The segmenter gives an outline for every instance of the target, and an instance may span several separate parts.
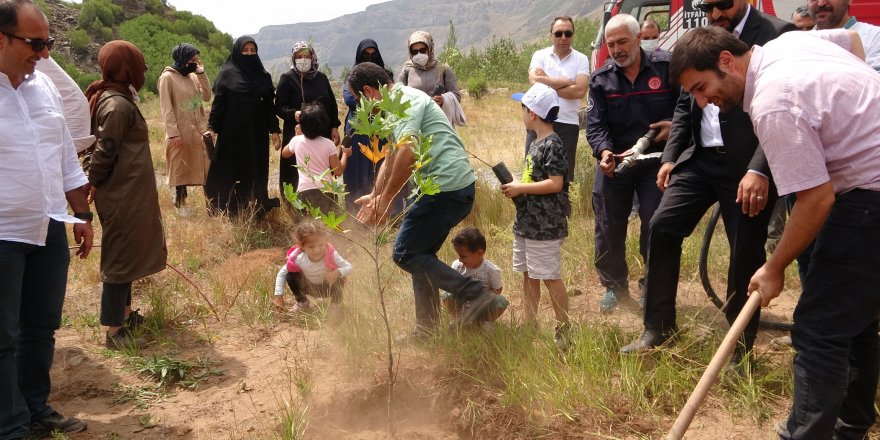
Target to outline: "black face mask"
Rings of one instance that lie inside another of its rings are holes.
[[[380,57],[377,53],[373,52],[375,53],[364,53],[362,57],[364,62],[370,62],[376,64],[378,64]]]
[[[186,66],[185,70],[186,74],[192,73],[196,71],[198,66],[196,63],[187,63]]]

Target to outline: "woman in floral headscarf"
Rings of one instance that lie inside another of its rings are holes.
[[[286,146],[294,135],[297,118],[297,114],[306,103],[320,103],[326,113],[330,123],[322,136],[332,140],[335,144],[339,145],[340,139],[338,128],[341,124],[338,114],[338,105],[329,80],[325,74],[319,71],[318,56],[309,42],[299,41],[292,47],[292,67],[282,75],[279,81],[275,109],[277,115],[283,120],[282,145]],[[291,184],[295,191],[298,185],[298,173],[296,167],[296,157],[286,158],[282,157],[280,161],[279,178],[279,187],[282,193],[285,184]]]
[[[96,138],[96,147],[90,159],[89,180],[94,189],[93,197],[102,228],[100,272],[103,285],[99,323],[109,327],[106,336],[106,347],[113,349],[142,345],[143,341],[135,336],[131,331],[144,320],[131,306],[133,281],[164,270],[167,255],[150,146],[147,125],[135,102],[136,93],[144,86],[146,66],[142,53],[132,43],[117,40],[109,42],[99,50],[98,62],[103,78],[92,83],[86,91],[92,118],[92,133]]]
[[[447,101],[453,99],[459,104],[461,100],[461,95],[454,72],[447,64],[439,62],[435,57],[433,38],[430,33],[422,31],[416,31],[409,37],[408,44],[409,58],[398,75],[397,81],[403,84],[420,90],[431,96],[436,103],[443,108],[448,118],[451,111],[447,111],[452,103]],[[464,125],[458,121],[452,120],[458,125]]]

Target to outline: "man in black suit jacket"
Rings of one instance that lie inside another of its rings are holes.
[[[720,205],[731,252],[728,279],[726,317],[731,324],[747,300],[747,287],[751,276],[766,260],[764,247],[771,210],[763,208],[774,205],[776,194],[770,183],[769,167],[747,114],[739,109],[722,114],[711,104],[704,110],[686,93],[682,92],[674,116],[672,128],[663,155],[657,183],[664,195],[651,221],[645,293],[644,331],[639,339],[621,349],[625,353],[639,352],[664,343],[676,330],[675,300],[679,275],[682,242],[694,229],[707,210],[717,201]],[[699,7],[705,11],[712,25],[726,28],[749,45],[762,45],[784,32],[797,29],[794,25],[751,8],[746,0],[703,1]],[[738,363],[751,348],[757,333],[758,314],[748,325],[734,359]]]

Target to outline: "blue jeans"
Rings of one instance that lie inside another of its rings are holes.
[[[31,422],[49,415],[53,410],[48,406],[47,401],[51,386],[49,373],[53,360],[55,340],[54,333],[60,326],[70,257],[64,223],[52,220],[49,224],[45,247],[9,241],[0,241],[0,265],[3,269],[3,274],[0,278],[0,439],[16,438],[25,435]]]
[[[439,295],[440,289],[450,292],[460,304],[473,299],[480,295],[485,288],[480,282],[462,275],[438,259],[436,254],[445,242],[451,229],[467,216],[471,211],[475,196],[475,183],[457,191],[441,192],[435,195],[424,196],[412,205],[403,220],[395,242],[392,256],[396,264],[412,276],[417,327],[429,330],[436,326],[439,315],[440,300]]]
[[[880,295],[877,290],[880,285],[880,252],[880,191],[855,190],[838,196],[829,215],[815,240],[810,267],[801,297],[794,311],[794,326],[791,333],[793,345],[797,352],[793,362],[794,384],[793,407],[786,425],[791,439],[830,439],[834,435],[838,440],[862,439],[875,420],[874,400],[880,374],[880,356],[878,332],[878,317],[880,313]]]

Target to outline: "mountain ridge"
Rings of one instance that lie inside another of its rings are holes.
[[[296,41],[311,40],[319,57],[319,62],[330,67],[335,76],[346,66],[353,64],[358,43],[367,37],[376,41],[387,65],[396,71],[407,58],[407,39],[412,32],[419,30],[430,32],[434,39],[436,54],[442,51],[448,35],[450,20],[454,24],[458,49],[465,51],[486,46],[495,38],[508,38],[523,43],[532,42],[548,32],[551,21],[555,16],[566,15],[578,18],[596,13],[602,5],[602,0],[548,0],[541,2],[524,2],[516,0],[393,0],[368,6],[364,11],[347,14],[327,21],[265,26],[253,35],[259,46],[261,57],[269,70],[276,73],[287,69],[290,64],[290,49]],[[588,48],[576,48],[583,51]]]

